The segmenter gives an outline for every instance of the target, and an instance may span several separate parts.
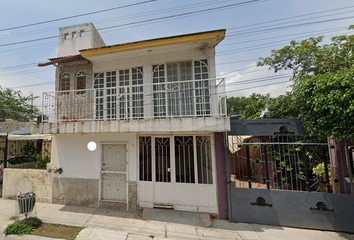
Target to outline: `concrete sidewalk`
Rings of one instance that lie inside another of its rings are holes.
[[[100,239],[109,240],[113,239],[136,240],[186,239],[186,240],[197,239],[234,239],[257,240],[275,240],[279,239],[300,240],[298,239],[320,240],[347,239],[354,240],[354,234],[338,233],[325,231],[311,230],[242,223],[233,223],[223,220],[210,220],[202,214],[186,213],[168,210],[156,210],[148,209],[144,212],[126,212],[109,209],[81,207],[52,204],[36,203],[35,212],[36,216],[46,223],[57,223],[71,226],[86,227],[79,235],[76,239],[83,240],[98,240]],[[12,236],[4,237],[3,230],[14,221],[8,219],[16,214],[16,201],[10,200],[0,199],[0,239],[37,239],[44,240],[50,238],[43,238],[36,236]]]

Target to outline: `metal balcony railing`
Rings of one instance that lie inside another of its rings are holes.
[[[72,122],[79,121],[116,120],[158,119],[175,118],[197,117],[226,116],[226,95],[224,78],[182,81],[134,85],[110,87],[50,92],[43,93],[43,113],[42,122]]]

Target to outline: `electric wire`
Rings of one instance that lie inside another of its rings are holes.
[[[24,25],[13,27],[2,29],[0,29],[0,32],[5,31],[17,29],[32,26],[39,25],[43,24],[48,23],[65,20],[80,17],[95,14],[105,12],[123,8],[139,5],[151,2],[158,1],[156,0],[148,0],[146,1],[140,2],[117,7],[101,10],[96,11],[92,12],[75,15],[72,16],[55,19],[45,21],[34,23]]]
[[[128,26],[140,23],[152,22],[154,21],[172,18],[190,15],[198,13],[213,11],[218,9],[222,9],[240,6],[241,5],[246,5],[251,3],[267,1],[265,0],[249,0],[243,2],[232,4],[217,7],[205,9],[189,12],[178,14],[167,16],[156,18],[139,21],[132,22],[123,24],[105,27],[101,28],[97,28],[97,30],[103,30],[121,27],[124,26]],[[4,47],[14,45],[39,41],[56,38],[61,37],[63,36],[53,36],[34,39],[17,42],[8,43],[4,44],[1,44],[0,47]]]

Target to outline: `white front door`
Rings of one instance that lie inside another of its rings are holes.
[[[100,201],[127,202],[127,149],[126,144],[108,143],[103,143],[102,146],[101,178],[101,188]]]
[[[139,159],[138,204],[142,207],[172,207],[177,210],[196,211],[202,212],[217,213],[217,205],[215,177],[215,168],[214,153],[212,147],[212,136],[182,136],[139,136]]]

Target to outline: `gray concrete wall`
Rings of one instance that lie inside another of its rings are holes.
[[[52,187],[53,175],[45,170],[29,169],[15,169],[7,168],[4,169],[3,190],[3,198],[16,199],[20,192],[22,193],[31,192],[35,192],[37,201],[42,202],[48,203],[52,203]]]
[[[27,122],[19,122],[15,120],[11,119],[6,119],[5,122],[0,122],[0,132],[4,133],[8,132],[12,132],[16,130],[20,130],[26,126]]]
[[[72,205],[81,206],[94,207],[98,207],[98,195],[99,179],[92,179],[70,178],[61,178],[55,177],[53,181],[53,198],[52,202],[58,204]]]
[[[122,202],[118,202],[102,201],[98,204],[99,192],[99,179],[66,178],[61,178],[55,177],[53,181],[53,198],[52,202],[56,204],[60,204],[93,207],[110,208],[122,210],[127,210],[127,204]],[[128,182],[128,192],[129,210],[136,210],[137,204],[137,182]]]
[[[128,198],[129,210],[136,210],[137,204],[137,182],[128,182]]]
[[[93,48],[105,46],[105,44],[95,27],[92,23],[85,23],[87,24],[82,24],[65,27],[60,28],[59,31],[58,53],[58,57],[61,57],[71,55],[80,54],[79,50],[90,48]],[[80,36],[80,31],[84,31],[84,36]],[[76,31],[76,36],[74,39],[72,33]],[[66,40],[64,37],[65,34],[68,34],[68,38]]]

